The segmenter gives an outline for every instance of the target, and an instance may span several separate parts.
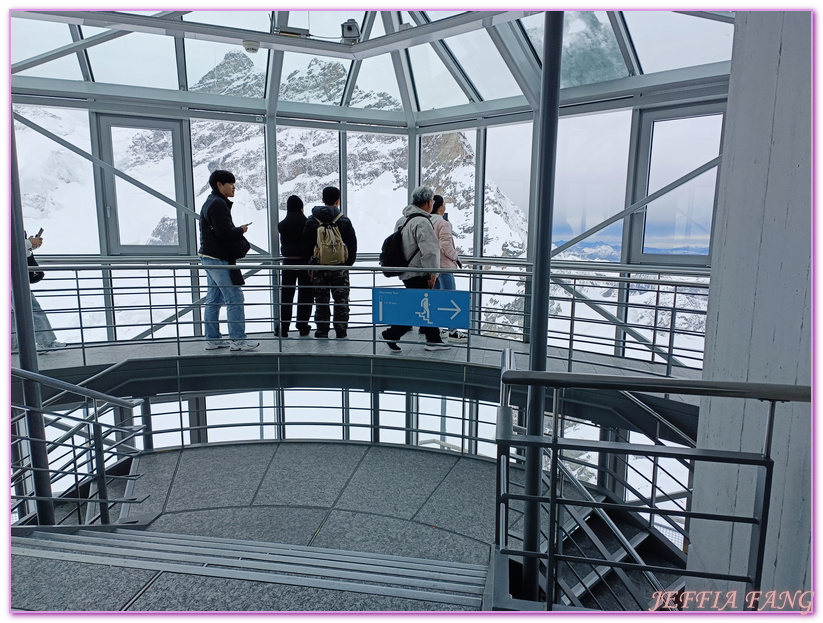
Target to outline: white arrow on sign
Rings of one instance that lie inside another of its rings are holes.
[[[447,308],[437,308],[438,311],[452,311],[455,312],[451,315],[450,320],[455,318],[462,310],[456,303],[454,300],[450,300],[451,304],[455,307]]]

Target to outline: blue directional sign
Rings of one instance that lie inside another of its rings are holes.
[[[469,314],[470,300],[469,292],[452,290],[432,290],[397,288],[372,288],[373,308],[373,323],[378,324],[413,326],[424,326],[458,329],[468,329],[470,318]]]

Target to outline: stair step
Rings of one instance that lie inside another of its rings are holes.
[[[189,536],[161,534],[156,540],[153,534],[118,529],[117,533],[83,530],[76,534],[36,531],[26,537],[12,537],[11,553],[15,555],[215,577],[220,577],[398,597],[479,608],[488,570],[478,565],[450,567],[451,563],[421,559],[384,558],[376,554],[335,550],[308,551],[314,548],[253,542],[235,541],[224,543]]]

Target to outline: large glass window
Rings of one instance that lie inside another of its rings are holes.
[[[247,97],[264,97],[268,55],[264,49],[255,54],[248,54],[233,45],[185,39],[186,65],[188,87],[191,91]]]
[[[637,51],[643,73],[649,73],[722,61],[729,61],[731,57],[734,25],[694,16],[680,14],[668,11],[623,11],[632,40]]]
[[[607,113],[560,118],[558,134],[552,241],[553,246],[559,246],[602,222],[625,207],[626,187],[631,119],[630,110]],[[620,261],[622,245],[622,221],[618,221],[578,243],[560,255],[562,259]]]
[[[566,11],[564,17],[563,46],[561,64],[561,88],[583,85],[626,77],[629,75],[606,12],[602,11]],[[542,59],[544,39],[544,15],[540,13],[520,20],[535,49],[538,57]]]
[[[252,223],[246,235],[249,241],[264,249],[268,249],[269,241],[267,177],[266,169],[265,126],[254,124],[192,120],[191,125],[192,156],[195,191],[195,210],[198,211],[211,191],[208,180],[212,170],[221,169],[232,171],[237,180],[232,216],[234,224]]]
[[[310,214],[311,206],[322,203],[322,189],[327,186],[340,186],[339,151],[339,132],[300,128],[277,127],[277,169],[279,196],[284,199],[281,203],[285,211],[285,200],[289,195],[296,194],[301,198],[306,206],[306,213]]]
[[[15,121],[14,126],[24,222],[30,236],[42,227],[44,242],[37,254],[96,254],[100,252],[93,170],[91,162],[63,147],[24,124]],[[14,112],[33,122],[86,152],[90,153],[89,115],[83,110],[14,105]]]
[[[421,137],[421,184],[432,187],[436,193],[443,196],[453,231],[455,244],[460,255],[474,255],[475,174],[476,160],[476,132],[455,132],[451,133],[425,135]]]
[[[413,47],[408,50],[412,71],[414,78],[417,100],[421,111],[441,108],[468,103],[469,100],[430,45],[422,44]]]
[[[12,64],[26,60],[65,45],[70,45],[72,41],[68,25],[64,24],[16,18],[11,18],[10,23],[10,59]],[[18,75],[63,79],[83,80],[76,54],[68,55],[21,72]]]
[[[134,32],[122,37],[88,48],[88,54],[95,81],[116,84],[173,89],[178,90],[176,57],[173,37]],[[84,38],[107,31],[105,29],[83,26],[82,31]]]
[[[521,91],[486,30],[481,30],[446,39],[445,42],[484,100],[488,100],[521,95]],[[436,83],[427,83],[436,88]]]
[[[347,137],[347,200],[346,210],[356,229],[365,232],[367,223],[369,231],[390,233],[408,200],[408,137],[401,135],[390,135],[348,132]],[[379,253],[384,236],[358,236],[358,252],[369,253]]]
[[[648,205],[646,209],[643,245],[643,253],[708,255],[710,242],[717,169],[713,168],[684,184]],[[649,170],[648,193],[652,193],[719,155],[722,124],[722,114],[704,116],[654,121],[652,129],[651,161]]]
[[[175,198],[175,173],[173,135],[171,130],[112,126],[110,131],[112,151],[112,163],[117,169],[170,198]],[[120,245],[178,245],[178,218],[176,209],[120,177],[114,177],[117,201],[117,220]]]
[[[483,255],[489,257],[524,257],[526,253],[532,144],[532,123],[489,128],[487,132],[483,222],[484,230]]]
[[[284,101],[323,104],[340,105],[351,62],[338,59],[295,53],[285,52],[284,57],[279,95],[279,99]]]

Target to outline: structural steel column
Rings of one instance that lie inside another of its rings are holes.
[[[533,258],[533,285],[531,305],[530,371],[543,371],[547,370],[547,341],[550,283],[550,263],[556,148],[557,139],[563,23],[563,11],[547,11],[545,15],[542,83],[539,114],[539,136],[536,208],[533,224],[536,230]],[[528,390],[527,417],[527,435],[542,436],[543,430],[545,388],[532,386]],[[526,501],[524,511],[524,551],[539,552],[540,514],[540,503],[535,501]],[[539,496],[541,492],[542,472],[542,449],[529,447],[526,451],[525,474],[525,495]],[[529,557],[524,560],[522,589],[524,599],[537,601],[539,585],[538,559]]]
[[[11,241],[11,283],[19,352],[20,369],[39,373],[31,297],[29,286],[26,253],[23,234],[24,228],[14,129],[14,121],[10,119],[10,159],[11,197],[10,215]],[[31,465],[33,469],[34,493],[38,498],[52,498],[48,457],[40,388],[38,382],[22,379],[28,437],[30,441]],[[53,502],[49,499],[37,499],[36,504],[38,525],[51,525],[55,523]]]

